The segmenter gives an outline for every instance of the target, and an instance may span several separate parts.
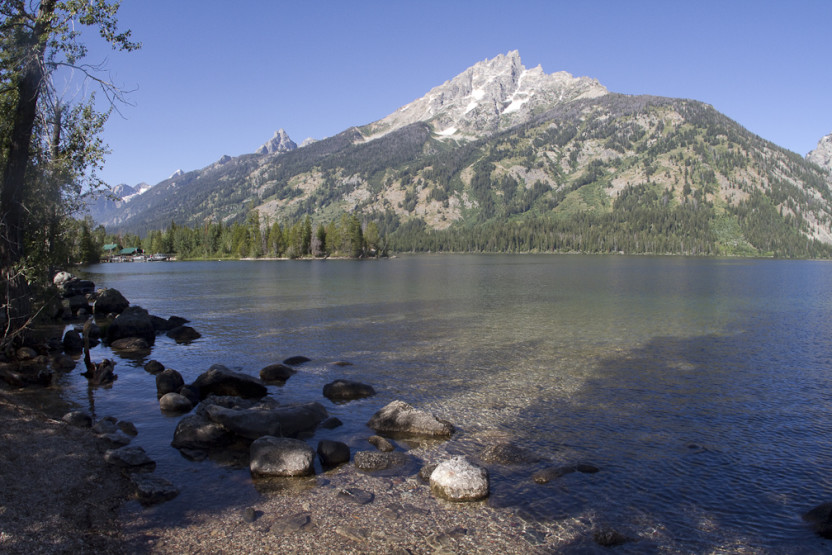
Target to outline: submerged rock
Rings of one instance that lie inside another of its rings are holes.
[[[472,464],[463,457],[456,457],[438,464],[430,476],[430,487],[433,494],[438,497],[451,501],[460,502],[481,500],[489,495],[489,477],[486,469]]]
[[[359,451],[353,457],[355,467],[361,470],[368,471],[378,471],[405,465],[409,460],[406,454],[399,452],[360,451]]]
[[[167,337],[174,339],[178,343],[188,343],[200,338],[202,335],[193,328],[189,326],[181,325],[166,332]]]
[[[374,395],[377,393],[372,386],[349,380],[339,379],[327,384],[323,386],[323,395],[329,399],[335,401],[349,401]]]
[[[131,474],[131,480],[135,489],[136,496],[143,505],[152,505],[167,501],[174,498],[179,494],[179,490],[169,481],[159,477],[149,474]]]
[[[374,414],[366,425],[379,433],[441,437],[450,437],[454,431],[454,427],[449,422],[439,419],[427,412],[419,410],[400,400],[396,400],[390,403]]]
[[[199,414],[185,416],[180,420],[176,427],[171,445],[178,449],[198,450],[211,449],[224,446],[231,442],[233,435],[222,426]]]
[[[315,455],[315,451],[303,441],[289,438],[279,438],[271,436],[264,436],[254,441],[251,445],[250,453],[251,457],[250,469],[253,476],[305,476],[313,473],[313,466]]]
[[[284,364],[292,366],[300,365],[305,363],[311,361],[311,359],[307,357],[303,356],[295,356],[287,358],[283,362]]]
[[[518,464],[528,464],[536,462],[540,460],[535,454],[511,442],[502,442],[489,445],[484,448],[480,454],[480,458],[483,462],[507,465]]]
[[[266,382],[285,382],[290,377],[296,373],[296,370],[282,363],[276,363],[265,367],[260,372],[260,378]]]
[[[828,502],[817,506],[802,515],[803,520],[807,522],[815,533],[827,539],[832,539],[832,502]]]

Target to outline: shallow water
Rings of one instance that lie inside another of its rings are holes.
[[[690,551],[744,547],[768,551],[818,551],[830,546],[807,529],[799,515],[820,502],[832,500],[832,451],[828,438],[832,423],[832,299],[832,263],[808,261],[732,260],[653,257],[521,256],[422,256],[380,261],[271,261],[113,264],[88,267],[83,274],[100,286],[117,288],[131,301],[162,317],[184,315],[204,337],[186,346],[160,335],[150,357],[133,361],[116,357],[118,379],[112,387],[89,390],[78,370],[60,378],[65,398],[100,415],[133,421],[141,432],[134,441],[158,461],[157,473],[182,487],[180,497],[151,511],[173,522],[191,509],[248,503],[258,498],[247,469],[213,460],[190,462],[169,445],[177,419],[159,413],[154,380],[141,366],[152,357],[180,371],[189,383],[215,362],[255,375],[266,365],[300,353],[313,359],[283,386],[268,388],[280,402],[320,401],[346,424],[308,439],[313,446],[323,437],[346,441],[354,449],[368,449],[366,421],[381,405],[398,398],[452,421],[460,431],[438,450],[475,456],[492,438],[509,438],[543,457],[545,462],[519,467],[492,466],[492,505],[515,510],[539,522],[556,522],[580,515],[653,539],[654,547]],[[337,406],[321,397],[322,386],[339,377],[373,384],[378,396]],[[530,473],[548,465],[589,462],[602,469],[596,474],[571,473],[542,486],[531,482]],[[95,359],[114,356],[103,345],[92,352]],[[349,360],[354,366],[332,366],[338,360]]]

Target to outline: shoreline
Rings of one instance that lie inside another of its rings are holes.
[[[437,499],[417,476],[359,472],[351,462],[312,477],[259,480],[254,483],[261,496],[250,506],[231,506],[218,510],[194,508],[177,524],[160,524],[156,511],[164,511],[164,505],[142,508],[131,497],[129,479],[102,457],[108,446],[89,429],[74,427],[47,414],[63,408],[55,391],[44,390],[31,395],[2,386],[0,390],[0,423],[4,430],[0,437],[0,481],[0,551],[11,553],[234,553],[277,552],[412,553],[456,552],[475,553],[547,553],[574,544],[592,543],[593,519],[574,518],[557,524],[557,529],[524,519],[513,510],[491,507],[486,502],[454,503]],[[217,495],[232,484],[217,486]]]

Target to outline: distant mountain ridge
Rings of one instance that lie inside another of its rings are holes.
[[[377,121],[298,148],[282,129],[256,153],[222,158],[207,167],[170,178],[122,206],[107,228],[143,234],[175,223],[192,226],[243,221],[252,207],[270,221],[290,222],[309,215],[323,224],[348,211],[377,222],[398,250],[574,250],[596,252],[674,252],[690,254],[734,253],[815,256],[832,243],[832,195],[828,175],[811,162],[752,134],[711,107],[695,100],[613,94],[593,79],[524,68],[516,51],[480,62],[397,111]]]

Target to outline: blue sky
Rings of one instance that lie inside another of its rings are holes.
[[[526,67],[541,65],[547,74],[562,70],[597,79],[612,92],[690,98],[707,102],[751,131],[779,145],[804,155],[832,130],[832,71],[829,61],[832,44],[832,0],[680,2],[666,1],[415,1],[123,0],[118,22],[144,44],[138,53],[114,53],[91,40],[89,62],[105,60],[114,80],[128,90],[130,103],[111,116],[103,137],[112,152],[101,175],[110,184],[158,183],[179,168],[187,171],[204,167],[226,154],[234,156],[252,152],[281,127],[298,143],[307,137],[322,138],[381,118],[480,61],[517,49]]]

